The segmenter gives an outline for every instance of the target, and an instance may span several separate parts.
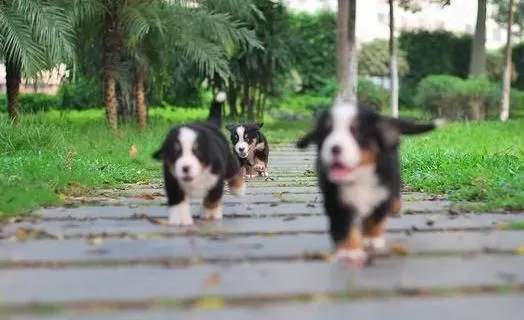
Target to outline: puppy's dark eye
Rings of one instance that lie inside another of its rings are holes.
[[[176,141],[174,145],[174,149],[177,153],[178,152],[181,150],[181,147],[179,143],[177,142]]]

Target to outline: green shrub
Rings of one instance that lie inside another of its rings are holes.
[[[57,95],[60,102],[59,107],[62,109],[70,109],[81,110],[95,108],[99,107],[103,105],[101,90],[100,85],[98,80],[94,78],[79,77],[75,82],[67,82],[61,85]]]
[[[501,96],[501,89],[500,84],[491,82],[486,79],[463,79],[448,75],[434,75],[424,78],[418,85],[415,99],[415,103],[423,109],[436,117],[444,117],[455,120],[474,119],[477,112],[481,119],[489,118],[496,118],[498,115]],[[511,93],[510,102],[510,110],[512,114],[519,112],[524,109],[524,92],[513,89]]]
[[[389,106],[389,92],[381,86],[374,83],[371,80],[362,77],[358,79],[357,95],[358,95],[359,104],[372,108],[378,111],[383,110]],[[327,81],[323,88],[319,91],[319,95],[325,97],[330,97],[331,100],[335,96],[337,88],[336,84],[336,80],[332,79],[329,81]]]
[[[456,114],[458,108],[457,107],[462,102],[459,102],[459,93],[458,89],[461,79],[450,75],[435,75],[424,78],[418,85],[414,99],[415,104],[434,115],[440,117],[446,117],[457,118],[458,114]]]
[[[18,96],[18,101],[19,111],[22,113],[34,113],[42,111],[47,111],[58,106],[59,104],[59,99],[54,95],[50,95],[42,93],[20,93]],[[0,95],[0,111],[7,111],[7,95],[2,93]]]
[[[373,108],[378,111],[381,111],[389,107],[389,91],[369,80],[365,79],[359,79],[358,84],[358,96],[359,104],[365,106]]]

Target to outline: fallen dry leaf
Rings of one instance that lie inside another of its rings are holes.
[[[91,246],[97,247],[101,245],[102,245],[103,241],[104,240],[100,237],[95,237],[87,239],[87,243]]]
[[[28,233],[25,228],[18,228],[15,233],[15,237],[17,241],[22,242],[26,241],[28,238]]]
[[[330,253],[325,251],[317,251],[313,252],[307,252],[304,254],[304,258],[307,259],[316,260],[331,261],[331,260],[333,257],[334,256]]]
[[[129,155],[131,159],[133,159],[137,157],[139,151],[137,147],[134,145],[132,145],[129,150]]]
[[[263,231],[265,232],[261,232],[260,234],[265,237],[273,237],[275,236],[275,232],[273,231]]]
[[[390,248],[390,252],[393,254],[401,256],[405,256],[409,254],[409,252],[405,245],[401,243],[393,243]]]
[[[15,232],[14,236],[17,241],[22,242],[32,239],[52,239],[57,240],[61,238],[61,237],[38,228],[24,227],[19,227]]]
[[[515,254],[520,255],[524,255],[524,245],[520,245],[522,246],[517,247],[514,251]]]
[[[215,287],[219,285],[221,281],[221,278],[219,274],[215,272],[216,273],[211,274],[205,281],[205,284],[208,286]]]
[[[155,224],[164,225],[168,225],[169,223],[168,219],[166,218],[153,218],[145,214],[144,214],[141,216],[150,222],[150,223]]]
[[[205,297],[200,299],[195,302],[194,307],[197,310],[213,310],[220,309],[224,308],[225,304],[225,302],[223,298],[219,297]]]
[[[143,194],[139,196],[140,199],[149,200],[155,200],[155,199],[154,195],[150,194]]]

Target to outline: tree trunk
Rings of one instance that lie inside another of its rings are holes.
[[[227,98],[230,109],[229,117],[234,119],[238,117],[237,102],[237,101],[239,90],[237,86],[231,85],[228,90]]]
[[[18,64],[10,62],[8,59],[6,62],[6,85],[7,103],[7,107],[9,118],[13,124],[17,124],[19,121],[18,98],[21,80],[21,70]]]
[[[399,96],[399,86],[397,62],[397,54],[395,34],[394,5],[393,0],[389,0],[389,9],[390,37],[389,42],[390,64],[390,92],[391,100],[392,116],[397,119],[399,115],[398,94]]]
[[[135,70],[135,100],[136,98],[135,104],[136,108],[137,120],[140,130],[145,131],[147,128],[147,108],[145,100],[144,79],[145,77],[143,68],[141,66],[137,66]]]
[[[507,21],[507,38],[505,50],[505,61],[503,81],[503,89],[501,103],[501,112],[500,117],[501,121],[507,121],[509,117],[510,101],[511,80],[512,62],[512,46],[511,42],[513,19],[513,14],[514,0],[509,0],[508,12]]]
[[[242,108],[241,112],[241,116],[244,117],[248,111],[250,100],[250,91],[249,80],[246,78],[244,83],[243,94]]]
[[[469,74],[470,77],[486,77],[486,50],[485,46],[486,40],[486,22],[487,0],[477,0],[478,6],[478,10],[477,14],[476,23],[475,33],[472,42],[472,47],[470,59]]]
[[[349,57],[349,77],[347,85],[347,92],[350,93],[349,97],[352,101],[356,103],[358,101],[357,97],[358,77],[358,53],[356,39],[356,0],[349,0],[349,16],[347,28],[348,28],[348,35]]]
[[[475,31],[472,43],[470,60],[469,71],[469,78],[486,78],[486,49],[485,45],[486,41],[486,22],[487,0],[477,0],[477,15]],[[485,116],[485,112],[481,109],[485,107],[475,103],[471,112],[473,120],[484,120]]]
[[[349,0],[338,0],[337,21],[337,27],[336,34],[337,40],[336,45],[337,61],[336,74],[338,89],[339,92],[343,92],[348,86],[350,53],[348,38],[349,39],[348,33],[349,15]]]
[[[108,12],[106,16],[106,28],[103,37],[103,75],[104,97],[104,104],[106,111],[106,115],[110,125],[111,129],[116,130],[118,127],[118,105],[116,87],[117,72],[122,44],[122,30],[118,16],[118,12],[120,8],[120,0],[113,0],[108,2]]]

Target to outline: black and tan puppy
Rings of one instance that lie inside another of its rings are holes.
[[[205,219],[222,219],[222,201],[224,182],[228,182],[231,192],[236,195],[242,195],[244,191],[244,182],[238,161],[232,151],[226,138],[220,130],[222,121],[222,105],[226,98],[225,93],[219,92],[214,98],[210,111],[208,121],[176,126],[170,130],[161,147],[153,154],[154,158],[163,162],[164,181],[169,209],[169,224],[183,226],[193,225],[193,219],[190,210],[190,198],[194,197],[203,198],[203,210],[201,216]]]
[[[315,143],[317,147],[316,167],[319,186],[323,195],[324,210],[328,218],[330,235],[336,249],[337,257],[359,265],[365,261],[367,256],[365,247],[381,250],[385,247],[385,220],[387,215],[400,210],[400,192],[401,176],[398,149],[401,134],[417,134],[433,130],[440,122],[421,124],[405,120],[382,116],[370,109],[359,107],[355,104],[339,97],[331,108],[324,111],[319,115],[314,129],[297,142],[297,148],[305,148],[311,143]]]
[[[265,177],[269,176],[268,170],[269,148],[268,142],[261,130],[263,123],[257,123],[253,124],[239,124],[226,126],[230,133],[230,138],[233,145],[233,149],[240,163],[242,172],[246,177],[251,178],[260,175]]]

